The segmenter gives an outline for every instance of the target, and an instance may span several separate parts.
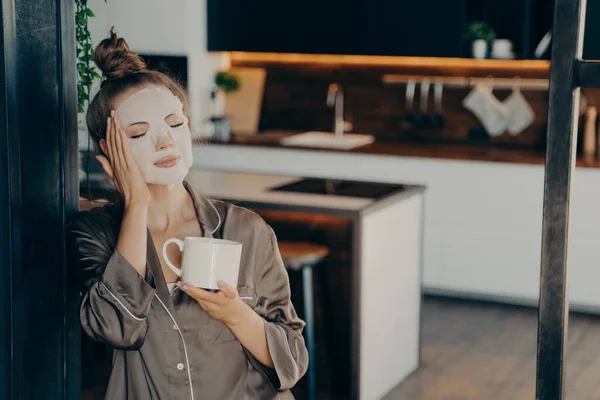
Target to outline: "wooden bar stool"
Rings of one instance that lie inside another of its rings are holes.
[[[321,245],[305,242],[279,242],[279,250],[287,270],[302,272],[303,302],[306,326],[306,336],[307,348],[309,356],[309,364],[307,372],[308,390],[308,400],[314,400],[316,397],[317,385],[316,378],[315,337],[314,301],[313,288],[313,268],[323,261],[329,253],[329,249]]]

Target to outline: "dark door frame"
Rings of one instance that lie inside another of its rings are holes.
[[[67,268],[65,242],[65,227],[68,217],[78,211],[78,169],[75,31],[75,3],[71,0],[0,0],[2,17],[0,64],[0,232],[0,399],[80,399],[80,329],[78,319],[79,291]]]
[[[12,399],[12,364],[11,360],[12,346],[12,317],[11,274],[11,266],[13,261],[12,246],[16,244],[13,236],[12,227],[14,223],[14,218],[11,206],[13,199],[11,195],[15,183],[10,180],[9,171],[18,170],[18,165],[10,155],[9,149],[14,148],[14,136],[6,134],[10,131],[9,119],[11,119],[7,105],[13,101],[14,93],[10,91],[6,82],[15,73],[5,61],[15,56],[11,51],[15,47],[7,46],[7,42],[14,40],[12,33],[14,29],[10,21],[4,21],[4,28],[0,32],[3,45],[0,54],[0,105],[0,156],[0,228],[3,232],[0,236],[0,371],[4,371],[0,376],[0,398],[7,399]],[[7,2],[3,1],[1,5],[2,14],[6,13]]]
[[[565,400],[565,365],[569,306],[567,294],[570,196],[571,177],[575,166],[580,88],[600,88],[600,62],[582,60],[583,36],[585,25],[586,0],[555,0],[550,77],[548,128],[545,174],[540,285],[540,300],[538,334],[538,350],[536,384],[536,399],[541,400]]]

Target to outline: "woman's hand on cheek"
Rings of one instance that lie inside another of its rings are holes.
[[[150,193],[144,178],[130,150],[128,139],[124,131],[121,127],[117,114],[113,111],[110,118],[107,121],[107,126],[106,139],[101,139],[100,144],[107,157],[100,155],[96,157],[106,172],[113,180],[118,190],[123,194],[126,206],[130,206],[139,204],[147,206],[150,201]]]
[[[219,282],[220,291],[215,293],[198,288],[180,281],[176,284],[179,288],[197,301],[202,309],[203,309],[212,317],[223,322],[230,327],[241,323],[248,314],[254,312],[239,296],[237,289],[230,286],[223,282]]]

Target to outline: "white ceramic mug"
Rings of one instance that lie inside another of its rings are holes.
[[[513,50],[512,41],[505,39],[497,39],[492,42],[492,47],[491,51],[493,56],[497,58],[503,57],[507,57],[512,55]]]
[[[218,289],[217,281],[222,281],[233,287],[237,286],[242,247],[242,243],[221,239],[198,237],[186,237],[183,241],[177,238],[168,239],[164,244],[162,250],[163,257],[168,266],[186,283],[201,288],[214,290]],[[176,243],[182,252],[182,265],[180,270],[167,257],[167,248],[170,243]]]

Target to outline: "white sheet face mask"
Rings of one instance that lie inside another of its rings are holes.
[[[191,137],[188,119],[184,115],[182,102],[166,88],[152,88],[143,89],[127,97],[116,110],[122,127],[125,131],[131,125],[137,123],[145,123],[149,124],[146,134],[140,137],[128,139],[131,151],[147,183],[172,186],[181,183],[189,171],[193,161]],[[154,164],[158,161],[168,156],[178,156],[179,160],[176,165],[166,168],[162,168]],[[183,118],[183,125],[172,127],[165,121],[165,117],[175,114]]]

